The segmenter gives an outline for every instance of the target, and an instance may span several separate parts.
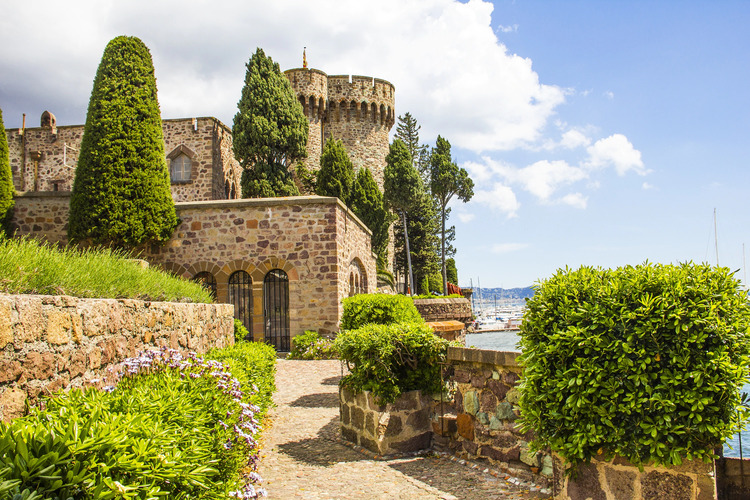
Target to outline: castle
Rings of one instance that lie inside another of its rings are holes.
[[[337,332],[342,310],[341,299],[352,294],[372,292],[376,286],[375,257],[370,248],[371,231],[337,198],[307,196],[264,199],[239,199],[241,168],[233,155],[231,129],[213,117],[162,120],[162,125],[172,194],[181,223],[165,246],[148,248],[141,257],[174,274],[199,281],[211,290],[218,302],[233,303],[236,317],[244,323],[254,340],[270,342],[280,351],[289,351],[291,337],[310,329],[325,334]],[[394,123],[394,86],[383,80],[359,76],[329,76],[316,69],[301,68],[285,71],[310,123],[307,166],[317,170],[323,142],[329,135],[342,140],[356,169],[368,167],[382,189],[389,132]],[[13,221],[19,235],[27,235],[62,244],[67,243],[67,227],[70,196],[84,125],[57,126],[55,116],[45,110],[38,128],[6,129],[14,185],[17,192]]]

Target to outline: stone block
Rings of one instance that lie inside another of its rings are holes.
[[[431,447],[432,434],[428,431],[405,440],[391,443],[390,448],[395,451],[402,453],[413,452],[428,449]]]
[[[14,359],[9,359],[7,360],[0,360],[0,383],[14,382],[23,374],[23,370],[22,366],[20,362]]]
[[[365,417],[364,411],[360,408],[355,406],[351,408],[351,424],[354,428],[359,429],[364,429]]]
[[[457,430],[456,415],[443,415],[445,416],[440,416],[436,422],[433,422],[433,431],[437,434],[444,436],[451,436],[457,434]]]
[[[513,404],[517,404],[519,402],[520,398],[520,392],[517,388],[513,387],[508,392],[505,397],[506,401]]]
[[[477,444],[472,441],[463,441],[462,440],[461,445],[464,451],[473,456],[476,456],[478,451],[479,447]]]
[[[406,425],[418,431],[429,429],[430,423],[429,408],[425,406],[425,408],[409,414],[406,421]]]
[[[470,414],[462,413],[456,416],[457,431],[460,436],[470,441],[474,441],[474,422],[472,417]]]
[[[342,426],[341,429],[342,438],[351,443],[359,444],[358,439],[358,433],[352,429]]]
[[[703,475],[697,475],[697,496],[696,500],[715,500],[717,497],[717,488],[715,476]]]
[[[393,404],[393,406],[396,411],[405,411],[416,410],[420,408],[420,395],[421,395],[419,391],[409,391],[401,394],[397,400]]]
[[[504,383],[499,380],[492,379],[487,381],[487,386],[493,395],[499,400],[505,399],[507,393],[511,387]]]
[[[7,388],[0,391],[0,416],[3,422],[9,422],[14,419],[23,416],[26,410],[26,392],[18,388]]]
[[[365,420],[364,431],[372,436],[376,436],[377,430],[375,424],[375,414],[369,411],[365,411]]]
[[[473,390],[468,390],[463,395],[463,408],[465,412],[471,415],[476,415],[480,407],[477,391]]]
[[[476,416],[478,422],[482,424],[483,426],[487,426],[489,425],[489,421],[488,414],[485,412],[478,412]]]
[[[594,464],[583,464],[578,467],[577,475],[575,479],[571,477],[567,477],[567,492],[570,500],[607,500],[607,497],[599,481],[598,470]]]
[[[401,418],[396,415],[388,413],[381,414],[378,424],[378,430],[377,435],[389,438],[397,437],[401,432],[403,428],[403,424]]]
[[[47,315],[47,343],[60,345],[69,343],[71,339],[70,332],[72,328],[71,314],[57,310],[50,310]]]
[[[614,494],[615,498],[625,500],[638,500],[635,495],[635,482],[638,476],[635,470],[629,470],[615,469],[605,465],[604,472],[605,481],[610,492]]]
[[[667,472],[651,471],[641,476],[641,497],[644,500],[662,500],[667,498],[671,500],[692,500],[693,480],[688,476],[680,474],[675,474]]]
[[[511,387],[515,385],[520,378],[519,374],[515,372],[505,372],[502,378],[505,383]]]
[[[462,383],[468,383],[471,379],[471,373],[466,370],[456,368],[453,378],[455,382]]]
[[[340,417],[342,424],[347,425],[349,425],[350,421],[350,410],[348,405],[343,403],[340,406]]]
[[[524,463],[530,466],[534,467],[538,467],[540,464],[540,452],[532,452],[526,447],[520,448],[520,453],[519,460]]]
[[[492,392],[487,390],[482,390],[480,398],[480,407],[481,411],[488,413],[493,412],[498,402],[498,400]]]
[[[8,344],[13,342],[12,317],[12,309],[10,300],[4,297],[0,297],[0,350]]]
[[[497,405],[495,409],[495,415],[498,420],[514,420],[517,418],[513,410],[513,405],[508,402],[504,402]]]
[[[541,474],[548,477],[553,477],[554,469],[554,465],[553,459],[551,455],[544,455],[542,461],[542,465]]]

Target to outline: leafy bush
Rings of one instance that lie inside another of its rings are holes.
[[[549,447],[575,466],[601,454],[603,458],[619,454],[637,465],[652,461],[664,465],[679,464],[683,458],[711,459],[715,448],[738,430],[747,410],[737,407],[740,402],[739,390],[748,376],[750,344],[746,335],[750,321],[750,308],[746,294],[727,269],[694,264],[660,265],[646,264],[612,270],[584,267],[574,271],[566,269],[535,286],[535,296],[528,300],[521,335],[523,375],[520,404],[524,430],[535,431],[535,448]]]
[[[432,393],[442,391],[439,362],[444,361],[448,342],[436,336],[424,322],[413,322],[386,325],[370,324],[356,330],[344,330],[337,336],[334,345],[341,359],[346,361],[351,373],[342,379],[341,385],[356,392],[371,391],[381,402],[392,402],[403,392],[418,390]]]
[[[0,108],[0,234],[4,234],[8,224],[14,204],[14,195],[15,193],[9,159],[9,152],[6,133],[3,122],[2,111]]]
[[[156,82],[151,54],[143,42],[135,37],[118,36],[107,44],[96,74],[89,104],[70,201],[68,232],[70,241],[90,241],[98,245],[114,246],[120,248],[134,248],[144,243],[166,243],[178,224],[165,157],[162,124],[157,96]]]
[[[253,484],[261,479],[252,471],[258,458],[254,436],[257,432],[256,408],[245,400],[239,384],[219,361],[205,361],[194,354],[185,359],[175,350],[152,351],[124,362],[127,372],[117,385],[104,391],[77,389],[50,399],[45,410],[34,410],[30,415],[0,426],[0,492],[20,493],[25,490],[45,498],[165,498],[176,499],[198,498],[213,499],[255,492]]]
[[[233,375],[240,381],[243,392],[247,393],[249,402],[258,407],[257,416],[262,417],[273,404],[272,397],[276,390],[275,379],[277,354],[273,346],[259,342],[240,341],[231,346],[221,349],[214,349],[206,354],[206,358],[222,362],[228,365]]]
[[[341,326],[341,330],[356,329],[370,323],[385,324],[405,322],[423,321],[411,298],[403,295],[371,294],[360,294],[344,299]]]
[[[235,342],[249,341],[249,332],[242,322],[241,320],[234,318],[234,334]]]
[[[332,340],[327,338],[322,337],[315,331],[305,331],[304,334],[295,336],[291,340],[292,346],[288,359],[311,360],[335,359],[336,355]]]
[[[429,294],[431,295],[416,295],[412,297],[414,300],[419,299],[435,299],[456,298],[463,298],[463,296],[459,294],[441,295],[435,295]]]
[[[120,298],[207,303],[213,302],[211,294],[197,283],[173,276],[156,268],[143,268],[122,251],[90,248],[84,250],[74,246],[61,248],[27,238],[0,238],[0,292],[12,294],[35,294],[68,295],[79,297]]]

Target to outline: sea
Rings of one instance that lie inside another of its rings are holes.
[[[518,332],[510,331],[488,331],[475,334],[467,334],[465,343],[466,347],[488,350],[508,351],[521,352],[517,345],[520,339]],[[750,457],[750,426],[746,426],[744,430],[739,434],[734,436],[724,444],[724,457],[740,457],[740,439],[742,446],[742,457]],[[742,392],[750,393],[750,382],[743,387]]]

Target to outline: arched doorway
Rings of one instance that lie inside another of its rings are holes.
[[[252,280],[250,276],[247,272],[241,270],[235,272],[230,275],[228,285],[228,293],[229,303],[234,304],[234,317],[240,320],[248,331],[252,340],[252,313],[253,309],[252,286]]]
[[[287,275],[283,270],[275,269],[268,272],[264,279],[263,293],[264,307],[265,341],[275,347],[277,351],[288,352],[290,348],[289,303],[289,280]]]

